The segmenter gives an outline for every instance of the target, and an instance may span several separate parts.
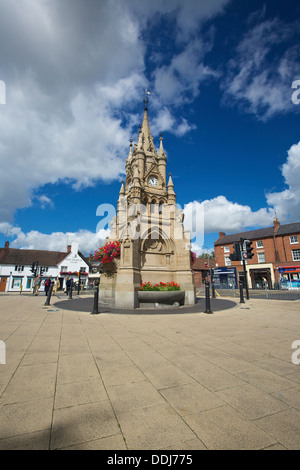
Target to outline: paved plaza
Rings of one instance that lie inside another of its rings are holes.
[[[87,302],[88,297],[69,300],[67,305],[51,298],[51,306],[45,306],[45,296],[17,295],[0,295],[0,338],[5,344],[5,364],[0,364],[0,450],[23,449],[137,450],[300,449],[300,366],[296,363],[300,356],[292,346],[293,341],[300,340],[300,301],[250,299],[244,304],[236,303],[233,308],[215,309],[213,314],[181,309],[149,313],[103,311],[98,315],[80,309],[80,302]]]

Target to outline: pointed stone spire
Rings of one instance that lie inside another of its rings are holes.
[[[158,157],[161,158],[166,158],[165,151],[164,153],[163,142],[162,144],[163,138],[161,133],[160,136],[160,145]]]
[[[128,157],[129,162],[131,160],[133,155],[132,150],[132,144],[133,140],[131,138],[130,141],[130,149]]]
[[[124,182],[123,180],[122,183],[121,188],[119,194],[120,196],[124,196],[125,195]]]
[[[166,186],[166,156],[164,150],[162,140],[163,140],[162,133],[160,136],[160,145],[158,157],[158,167],[159,171],[163,178],[164,183]]]
[[[168,189],[173,189],[174,187],[174,185],[171,174],[170,172],[169,174]]]
[[[168,202],[172,204],[174,204],[176,201],[176,195],[174,191],[174,185],[172,180],[171,173],[169,173],[168,190]]]

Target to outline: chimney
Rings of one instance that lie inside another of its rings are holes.
[[[219,239],[223,238],[226,234],[224,233],[226,232],[219,232]]]
[[[280,226],[280,223],[277,217],[275,217],[274,220],[274,234],[276,234]]]
[[[71,245],[68,245],[67,248],[67,252],[70,253],[71,251]]]
[[[9,241],[6,241],[5,244],[5,248],[9,248]]]

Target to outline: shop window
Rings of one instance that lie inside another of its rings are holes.
[[[265,254],[263,253],[257,253],[258,259],[258,263],[264,263],[265,261]]]
[[[300,261],[300,249],[296,250],[292,250],[292,253],[293,261]]]
[[[294,236],[290,236],[290,244],[297,244],[298,242],[298,236],[296,235]]]
[[[22,278],[13,278],[12,283],[12,288],[20,288],[20,287],[22,283]]]

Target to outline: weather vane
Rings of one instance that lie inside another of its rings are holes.
[[[143,99],[145,106],[145,110],[147,109],[147,105],[149,101],[148,96],[148,95],[152,94],[146,89],[145,88],[145,92],[144,101]]]

